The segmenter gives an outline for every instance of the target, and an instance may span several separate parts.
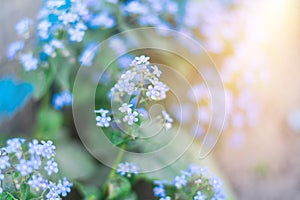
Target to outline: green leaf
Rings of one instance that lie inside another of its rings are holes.
[[[8,200],[14,200],[14,198],[12,196],[8,195],[3,199]]]
[[[28,197],[30,192],[30,188],[28,184],[22,183],[20,188],[21,196],[21,200],[26,200]]]
[[[75,69],[75,66],[72,65],[65,61],[68,59],[64,58],[62,59],[58,59],[54,61],[52,61],[53,65],[55,65],[57,70],[57,73],[55,79],[57,82],[61,90],[69,90],[70,88],[70,84],[69,79],[70,81],[70,75],[72,71],[70,70]],[[62,65],[63,63],[63,66],[59,67],[56,66]]]
[[[84,147],[76,142],[72,141],[63,141],[65,142],[57,143],[57,153],[56,160],[58,161],[60,168],[60,173],[69,178],[70,179],[76,179],[89,177],[93,174],[96,169],[96,164],[90,155],[84,148]]]
[[[41,109],[38,114],[38,131],[40,131],[43,136],[44,139],[54,139],[56,134],[58,133],[60,129],[63,124],[63,118],[62,113],[47,107]]]
[[[14,174],[14,179],[17,179],[19,177],[20,173],[21,172],[16,171]]]
[[[12,193],[6,192],[5,198],[3,199],[8,200],[17,200],[19,199],[15,197]],[[1,198],[1,200],[2,200],[2,199]]]
[[[125,178],[121,176],[117,175],[109,183],[108,199],[111,200],[120,200],[126,198],[130,193],[131,189],[131,185],[128,179]]]
[[[139,115],[137,116],[138,120],[136,123],[138,126],[141,126],[143,118],[141,115]]]
[[[96,186],[92,185],[88,185],[84,184],[76,183],[76,185],[79,190],[84,197],[84,200],[95,200],[99,199],[100,195],[101,197],[101,192]]]
[[[50,67],[41,67],[38,69],[34,71],[30,72],[23,71],[22,75],[22,79],[23,79],[33,84],[34,86],[34,98],[38,100],[41,98],[48,92],[51,85],[54,79],[56,73],[56,69],[53,68],[49,66]]]
[[[2,186],[3,190],[7,192],[8,193],[12,193],[16,192],[15,184],[14,183],[13,176],[9,175],[6,174],[4,180],[2,182]]]
[[[124,200],[138,200],[138,198],[136,194],[136,193],[133,192],[129,194]]]

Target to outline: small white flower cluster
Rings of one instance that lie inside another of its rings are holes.
[[[149,57],[143,55],[135,58],[130,65],[130,68],[123,74],[115,85],[111,90],[113,96],[118,97],[122,97],[126,95],[138,95],[139,93],[143,96],[140,97],[150,100],[154,100],[157,101],[166,98],[166,94],[169,90],[168,86],[159,80],[159,78],[162,72],[157,68],[159,67],[155,66],[150,65],[149,61]]]
[[[225,193],[223,189],[221,180],[208,172],[205,168],[202,168],[195,165],[191,164],[186,171],[181,171],[181,174],[174,177],[173,181],[169,183],[165,180],[155,180],[154,185],[153,192],[155,197],[157,197],[161,200],[166,200],[166,199],[170,200],[174,197],[182,197],[180,193],[183,192],[192,191],[196,190],[197,191],[192,199],[195,200],[213,199],[224,200],[226,197]],[[169,186],[175,187],[173,191],[168,190]],[[210,195],[211,197],[205,196]],[[178,198],[173,198],[176,199]]]
[[[46,173],[49,177],[54,173],[58,173],[58,164],[54,161],[55,151],[55,147],[51,141],[41,141],[41,143],[35,139],[28,143],[26,150],[25,149],[25,139],[19,138],[8,139],[6,147],[0,148],[0,194],[6,192],[3,186],[5,179],[10,173],[14,173],[14,185],[17,187],[14,189],[19,190],[20,184],[28,184],[33,192],[48,200],[55,199],[59,199],[66,196],[71,190],[72,184],[64,178],[56,183],[49,180],[45,177]]]
[[[138,56],[140,57],[135,57],[131,63],[129,68],[120,76],[120,78],[111,90],[111,96],[120,106],[118,109],[119,112],[116,116],[120,119],[115,119],[115,121],[122,121],[126,123],[131,126],[139,122],[140,119],[139,116],[143,117],[142,111],[144,110],[140,105],[145,102],[162,100],[162,99],[166,98],[166,94],[169,90],[168,86],[159,80],[162,73],[156,65],[150,65],[149,59],[151,58],[144,55]],[[97,126],[104,127],[108,127],[112,119],[109,115],[109,110],[100,109],[94,111],[100,115],[96,116]],[[173,120],[167,112],[163,110],[162,117],[162,121],[166,129],[167,130],[171,128]],[[122,99],[127,99],[128,96],[132,101],[129,103],[124,103]]]

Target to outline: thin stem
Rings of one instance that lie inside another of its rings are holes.
[[[17,190],[17,187],[15,182],[14,175],[12,174],[10,174],[12,179],[13,184],[15,189]]]
[[[114,163],[113,169],[111,171],[108,177],[108,180],[112,180],[110,179],[114,178],[115,174],[116,174],[115,171],[117,170],[115,170],[120,162],[121,162],[122,159],[125,151],[126,145],[126,143],[123,143],[120,148],[122,149],[120,150]]]
[[[108,177],[105,183],[104,184],[104,190],[103,195],[101,199],[104,199],[108,192],[109,186],[108,184],[110,180],[114,178],[116,174],[116,169],[118,165],[121,161],[124,155],[125,150],[126,146],[126,143],[123,143],[120,148],[122,149],[120,150],[114,163],[114,165],[111,171],[110,172]]]
[[[41,104],[41,108],[44,109],[49,107],[50,97],[49,93],[47,93],[43,98]],[[43,139],[43,130],[40,129],[42,128],[38,125],[36,128],[35,132],[34,133],[34,138],[41,139]]]
[[[141,100],[142,94],[144,87],[144,77],[142,77],[142,82],[141,80],[142,84],[141,82],[141,87],[139,92],[136,106],[137,109],[139,105]]]
[[[10,196],[13,200],[19,200],[13,196],[10,192],[6,192],[6,194]]]
[[[142,94],[141,96],[142,92],[142,88],[139,93],[137,102],[136,107],[137,108],[138,108],[141,98]]]

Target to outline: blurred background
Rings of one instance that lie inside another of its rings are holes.
[[[300,0],[271,0],[255,1],[219,0],[208,1],[194,0],[186,4],[187,13],[184,20],[190,30],[201,42],[215,63],[222,78],[226,93],[227,112],[224,130],[215,147],[206,159],[214,159],[214,164],[237,199],[264,199],[268,200],[285,199],[299,199],[300,195],[300,80]],[[6,53],[8,45],[16,39],[14,25],[24,16],[34,18],[41,6],[42,2],[38,0],[12,0],[1,2],[0,23],[0,74],[2,78],[16,72],[15,63],[7,62]],[[195,97],[187,98],[183,115],[192,116],[187,122],[182,121],[189,133],[203,139],[202,133],[207,127],[206,121],[210,111],[206,110],[210,95]],[[33,112],[40,104],[31,100],[17,115],[1,124],[0,134],[11,135],[21,132],[28,135],[34,128],[37,116]],[[191,92],[198,94],[205,94],[206,87],[203,81],[194,79],[193,90],[182,88],[182,95],[188,97]],[[201,128],[194,131],[192,120],[200,120]],[[196,111],[191,107],[190,102],[197,103],[200,107]],[[184,70],[187,77],[193,77],[193,71]],[[171,101],[170,108],[176,117],[176,106],[172,107]],[[0,98],[4,98],[1,93]],[[79,147],[84,151],[84,147]],[[73,150],[68,149],[69,153]]]

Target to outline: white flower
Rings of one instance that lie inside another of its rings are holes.
[[[120,79],[117,84],[116,84],[114,88],[115,88],[120,92],[124,92],[130,95],[132,95],[133,94],[135,90],[135,86],[134,82],[130,82],[126,80]]]
[[[143,64],[148,65],[149,63],[149,61],[147,61],[151,58],[149,57],[147,57],[143,55],[139,56],[141,57],[135,57],[136,64]]]
[[[132,106],[132,104],[129,104],[126,103],[122,104],[122,105],[119,109],[120,112],[125,113],[123,112],[128,112],[128,110],[130,110]]]
[[[101,115],[105,115],[109,113],[109,111],[101,108],[101,109],[93,111],[96,113],[100,113]]]
[[[153,79],[149,80],[151,81],[153,85],[149,85],[148,87],[148,91],[146,92],[146,96],[147,96],[153,100],[161,100],[165,98],[166,98],[166,93],[169,89],[165,84],[161,82],[157,79]]]
[[[123,121],[128,123],[130,125],[134,125],[132,124],[138,121],[137,115],[138,117],[138,113],[137,111],[133,111],[132,113],[132,109],[128,109],[130,110],[127,110],[127,115],[124,116]]]
[[[109,127],[109,122],[111,121],[111,117],[101,116],[97,116],[96,119],[97,122],[96,125],[102,127]]]
[[[106,115],[110,112],[108,110],[100,109],[99,110],[95,110],[95,113],[100,113],[101,115],[96,117],[96,121],[97,121],[96,125],[102,127],[109,127],[109,124],[111,120],[111,117],[110,117]]]
[[[146,95],[152,99],[153,100],[159,100],[159,98],[160,94],[158,90],[151,85],[148,86],[148,92],[147,90]]]
[[[142,55],[143,56],[137,57],[131,62],[130,67],[126,72],[121,75],[119,80],[111,90],[113,97],[122,97],[125,95],[133,95],[142,90],[141,96],[142,100],[161,100],[166,98],[166,93],[169,89],[168,86],[163,83],[158,79],[162,73],[157,66],[149,66],[149,57]]]
[[[158,68],[156,65],[151,67],[153,70],[153,72],[152,72],[155,76],[160,77],[161,73],[162,73]]]

